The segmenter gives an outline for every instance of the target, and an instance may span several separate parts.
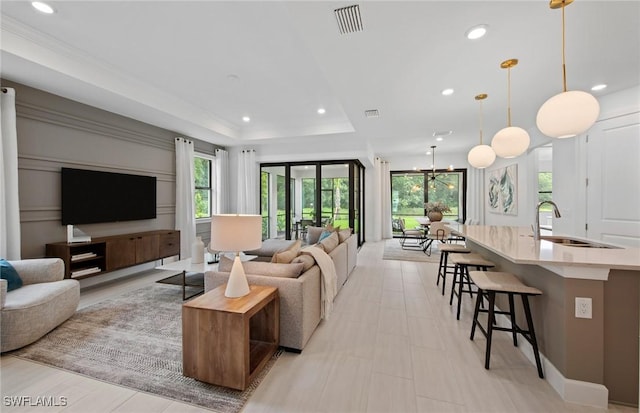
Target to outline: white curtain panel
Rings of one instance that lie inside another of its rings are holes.
[[[390,168],[390,163],[387,161],[381,161],[380,175],[381,183],[380,204],[381,202],[381,234],[383,239],[393,238],[392,229],[391,193]]]
[[[256,154],[255,150],[243,150],[239,153],[238,166],[238,213],[245,214],[258,214],[259,210],[258,199],[259,199],[258,176],[258,166],[256,162]]]
[[[175,138],[176,160],[176,205],[175,228],[180,231],[181,247],[181,259],[183,259],[191,257],[191,246],[195,239],[196,230],[194,204],[194,191],[195,193],[193,172],[194,168],[194,147],[193,142],[183,138]]]
[[[466,222],[472,224],[478,225],[479,224],[484,224],[485,197],[484,196],[485,189],[484,180],[484,169],[479,169],[471,167],[469,170],[468,194],[469,194],[467,205],[467,213]]]
[[[1,133],[0,140],[0,258],[11,260],[21,260],[21,244],[18,175],[18,158],[15,101],[15,90],[11,88],[2,88],[0,95],[0,129]]]
[[[216,157],[215,162],[215,189],[216,193],[214,214],[221,214],[230,213],[230,205],[229,164],[229,154],[227,151],[220,149],[216,149],[215,154]]]

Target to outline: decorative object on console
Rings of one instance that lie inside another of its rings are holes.
[[[504,158],[511,158],[516,157],[522,154],[528,149],[530,142],[530,137],[526,130],[511,125],[511,89],[510,74],[511,68],[518,64],[518,59],[509,59],[502,62],[500,67],[508,70],[508,104],[507,119],[508,123],[507,127],[502,129],[495,134],[491,143],[493,149],[497,156]]]
[[[219,215],[213,215],[211,221],[211,235],[210,248],[221,251],[231,251],[236,253],[233,266],[228,279],[225,296],[231,298],[241,297],[249,293],[250,291],[244,270],[239,255],[241,251],[256,249],[260,247],[262,243],[262,217],[258,215],[230,214],[223,214]]]
[[[204,261],[204,244],[201,238],[198,235],[192,244],[192,248],[191,263],[197,264],[205,262]]]
[[[549,5],[551,9],[562,8],[562,57],[563,91],[549,98],[540,108],[537,114],[536,123],[541,133],[554,138],[570,138],[587,131],[595,122],[599,116],[600,108],[597,99],[592,95],[586,92],[577,90],[567,91],[565,56],[565,6],[571,4],[574,0],[551,0]]]
[[[517,163],[509,166],[492,171],[489,174],[488,192],[489,208],[489,212],[500,213],[510,215],[517,215]]]
[[[86,234],[78,228],[74,227],[74,225],[67,225],[67,243],[87,242],[91,242],[91,237]]]
[[[475,96],[475,100],[480,101],[480,143],[471,149],[468,154],[468,161],[474,168],[482,169],[491,165],[495,161],[496,155],[492,148],[488,145],[483,144],[483,136],[482,129],[483,125],[482,106],[482,100],[486,99],[488,95],[483,93]]]

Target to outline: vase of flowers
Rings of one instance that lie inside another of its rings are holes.
[[[450,208],[445,204],[441,202],[427,202],[424,206],[427,212],[427,215],[430,221],[434,222],[441,221],[443,217],[443,212],[450,212]]]

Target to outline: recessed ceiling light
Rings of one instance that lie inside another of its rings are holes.
[[[605,84],[599,84],[594,86],[590,89],[593,91],[599,91],[604,89],[608,86]]]
[[[436,141],[442,141],[443,139],[443,137],[439,136],[436,138]]]
[[[427,155],[431,155],[432,152],[431,151],[427,151],[426,154]]]
[[[325,114],[326,112],[327,111],[323,108],[319,108],[317,111],[318,114]]]
[[[43,2],[38,1],[34,1],[30,3],[35,9],[41,12],[46,14],[50,14],[54,13],[54,9],[49,5]]]
[[[444,96],[449,96],[453,94],[455,89],[449,88],[441,90],[441,94]]]
[[[466,37],[471,40],[475,40],[480,38],[484,36],[486,34],[488,26],[484,24],[483,24],[472,27],[465,32],[465,37]]]
[[[244,116],[243,115],[242,120],[247,123],[251,121],[249,120],[251,120],[249,116]]]

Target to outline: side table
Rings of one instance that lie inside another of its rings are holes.
[[[228,298],[224,296],[226,283],[184,304],[182,308],[183,375],[205,382],[241,390],[246,389],[256,375],[266,364],[279,346],[279,298],[277,288],[268,286],[250,285],[250,293],[244,297]]]

